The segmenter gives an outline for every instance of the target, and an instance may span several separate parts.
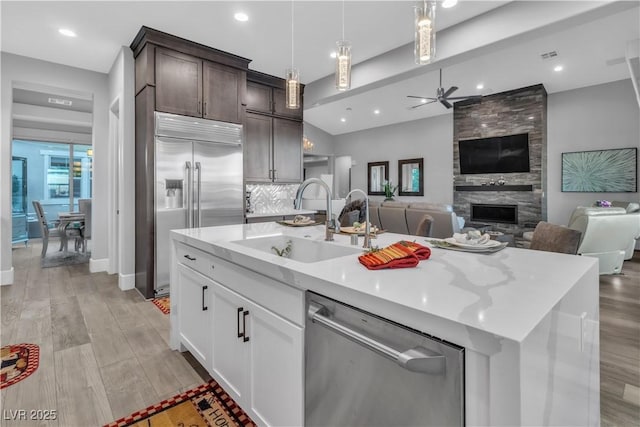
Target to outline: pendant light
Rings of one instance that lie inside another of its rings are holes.
[[[291,68],[286,70],[286,109],[300,109],[300,81],[298,69],[294,67],[294,0],[292,0],[291,3]]]
[[[345,18],[344,8],[345,0],[342,0],[342,39],[335,44],[337,44],[336,67],[335,77],[336,89],[340,91],[345,91],[350,89],[351,83],[351,46],[350,42],[345,40],[344,24]]]
[[[436,2],[426,0],[415,6],[415,60],[416,64],[425,64],[429,63],[434,59],[435,53],[435,20]]]

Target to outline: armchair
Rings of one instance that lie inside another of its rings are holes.
[[[623,262],[631,239],[640,238],[640,213],[629,213],[623,208],[612,207],[608,208],[592,207],[577,207],[572,214],[567,227],[582,232],[582,238],[578,250],[578,254],[583,255],[597,257],[599,261],[600,274],[616,274],[621,272]]]

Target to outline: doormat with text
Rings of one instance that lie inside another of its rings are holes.
[[[165,297],[153,298],[152,303],[158,307],[164,314],[169,314],[170,312],[170,297]]]
[[[39,363],[39,347],[34,344],[22,344],[3,346],[0,350],[1,367],[0,372],[0,390],[18,382],[26,378],[38,369]]]
[[[246,414],[231,398],[217,382],[211,380],[210,382],[168,399],[106,425],[105,427],[149,427],[201,426],[236,427],[255,427],[256,425]]]

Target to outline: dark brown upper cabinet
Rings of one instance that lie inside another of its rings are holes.
[[[398,160],[398,192],[399,196],[424,196],[424,182],[423,157],[414,159]]]
[[[245,89],[246,73],[242,71],[226,66],[204,61],[203,64],[203,117],[209,119],[217,120],[227,122],[242,123],[242,107]]]
[[[262,114],[247,112],[245,126],[245,152],[244,156],[246,181],[253,182],[298,183],[302,181],[302,122],[273,117]]]
[[[248,77],[247,88],[247,111],[262,113],[297,120],[302,120],[303,116],[303,108],[291,109],[286,108],[286,93],[284,87],[284,80],[279,78],[251,71]],[[303,86],[300,91],[303,92]]]
[[[274,105],[274,114],[276,115],[298,119],[303,119],[302,105],[302,101],[300,108],[296,109],[290,109],[286,108],[286,93],[284,89],[275,88],[273,89]]]
[[[202,117],[201,109],[202,103],[202,60],[198,58],[171,50],[156,48],[156,110],[158,111],[191,116]]]
[[[257,112],[268,114],[272,114],[273,110],[272,92],[273,88],[269,86],[251,81],[247,81],[247,110]]]
[[[167,49],[156,48],[156,110],[160,111],[235,123],[242,123],[242,106],[245,89],[246,73],[240,70]]]

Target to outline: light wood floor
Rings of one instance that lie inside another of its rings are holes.
[[[203,383],[202,379],[182,354],[169,349],[169,316],[164,314],[151,303],[146,301],[134,290],[123,292],[117,287],[117,278],[103,273],[89,274],[88,264],[40,269],[40,244],[29,244],[28,248],[20,247],[13,250],[15,277],[14,285],[0,287],[1,303],[0,344],[34,343],[40,346],[40,366],[36,372],[24,380],[1,391],[2,414],[0,426],[26,426],[37,425],[90,427],[100,426]],[[19,409],[30,410],[57,410],[57,420],[48,422],[22,421],[11,421],[7,411]]]
[[[15,285],[0,287],[1,311],[0,344],[28,342],[38,344],[41,350],[40,367],[32,376],[2,391],[0,397],[4,416],[9,410],[24,409],[57,410],[57,421],[44,422],[0,420],[0,427],[41,425],[78,427],[99,426],[143,408],[204,382],[208,375],[189,354],[172,351],[168,348],[169,317],[141,297],[135,290],[123,292],[118,289],[116,277],[101,273],[90,274],[86,265],[40,269],[40,245],[36,243],[14,249]],[[622,276],[600,276],[601,367],[601,422],[603,426],[640,426],[640,253],[636,252],[635,259],[625,262]]]

